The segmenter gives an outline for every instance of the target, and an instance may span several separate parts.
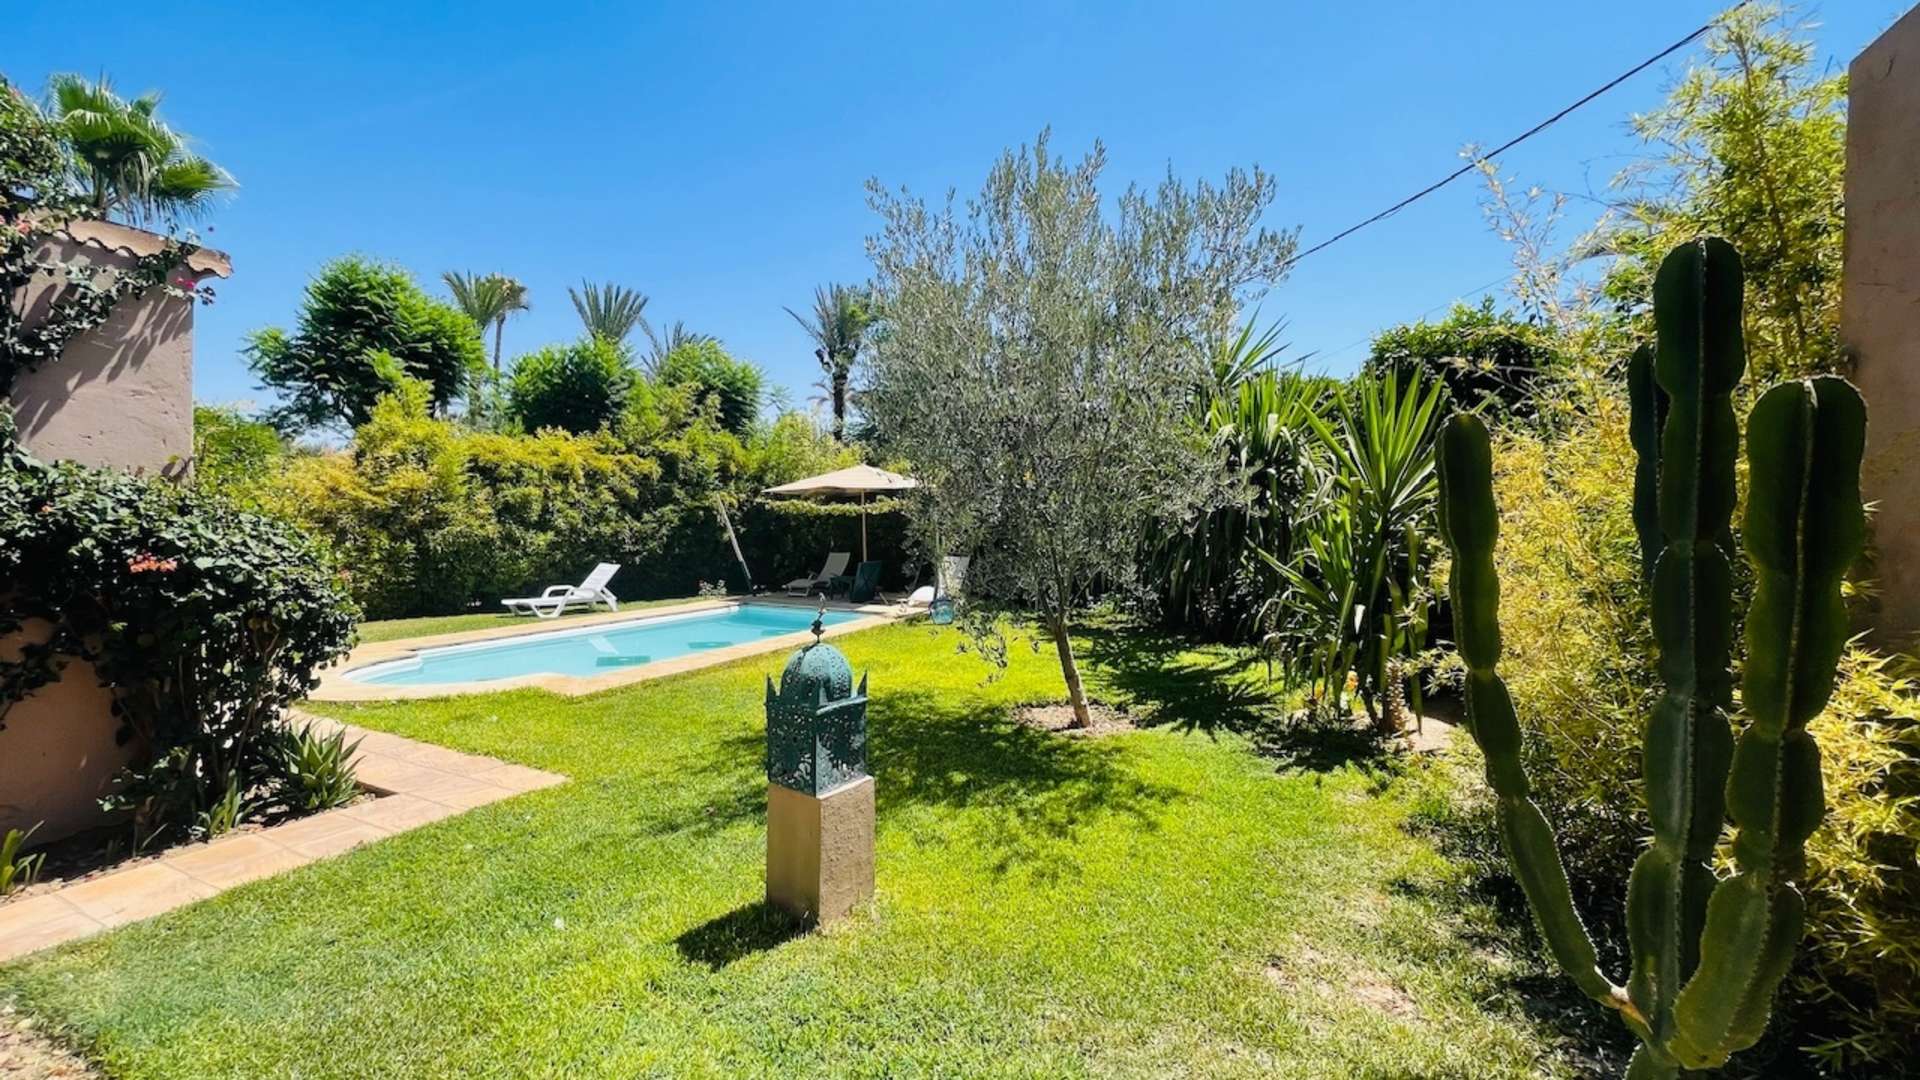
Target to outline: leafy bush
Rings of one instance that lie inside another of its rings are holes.
[[[1623,403],[1600,398],[1588,422],[1558,440],[1511,432],[1499,444],[1494,465],[1503,526],[1495,561],[1509,602],[1502,608],[1502,635],[1513,697],[1526,705],[1527,765],[1537,796],[1562,838],[1562,854],[1591,931],[1618,935],[1623,884],[1647,828],[1641,782],[1641,729],[1658,695],[1639,555],[1621,463],[1633,460]],[[1821,749],[1828,813],[1808,847],[1808,940],[1781,996],[1777,1051],[1795,1047],[1836,1067],[1873,1071],[1910,1054],[1920,1010],[1920,701],[1913,684],[1871,653],[1854,649],[1843,659],[1833,700],[1811,727]]]
[[[194,411],[193,475],[195,486],[247,501],[254,493],[259,481],[270,474],[276,461],[287,453],[288,447],[279,432],[269,424],[246,418],[235,408],[196,405]]]
[[[764,377],[758,366],[732,357],[715,339],[705,338],[685,342],[666,354],[656,375],[663,384],[693,387],[701,398],[711,398],[717,401],[721,426],[737,435],[746,433],[758,417],[764,394]]]
[[[395,374],[422,379],[430,386],[429,401],[440,412],[467,391],[471,381],[484,370],[485,351],[474,323],[458,308],[428,296],[404,270],[351,255],[325,265],[307,286],[293,334],[274,327],[253,333],[244,352],[264,385],[283,391],[288,401],[274,415],[276,425],[290,431],[338,423],[355,428],[369,419],[375,400],[392,389]]]
[[[526,437],[476,432],[429,416],[426,387],[410,380],[398,393],[380,400],[349,451],[291,459],[263,497],[265,506],[323,536],[349,571],[348,588],[374,618],[450,612],[580,574],[601,560],[634,562],[664,530],[654,516],[660,465],[628,451],[611,435],[576,436],[551,428]]]
[[[318,734],[310,723],[297,728],[288,725],[275,733],[273,750],[275,794],[291,808],[304,812],[315,812],[346,805],[358,796],[360,789],[355,776],[353,760],[362,740],[347,743],[345,729],[337,729],[331,734]]]
[[[222,497],[165,482],[72,464],[45,465],[23,454],[7,430],[0,435],[0,598],[0,632],[20,631],[28,620],[43,620],[52,628],[44,642],[24,646],[20,660],[0,664],[0,719],[7,708],[57,679],[70,660],[87,660],[112,694],[124,734],[142,753],[113,802],[132,811],[139,842],[215,809],[253,777],[262,749],[261,735],[316,684],[315,671],[351,646],[356,611],[327,562],[305,536],[285,523],[240,510]]]
[[[1471,410],[1490,402],[1502,411],[1524,415],[1530,413],[1539,388],[1562,366],[1559,345],[1552,330],[1494,309],[1491,296],[1476,307],[1456,303],[1444,320],[1431,323],[1423,321],[1386,328],[1374,337],[1364,370],[1377,377],[1396,372],[1402,380],[1415,374],[1441,382],[1456,407]]]
[[[508,414],[530,432],[553,427],[580,435],[607,427],[623,412],[637,375],[626,347],[609,337],[593,336],[574,344],[551,346],[520,358],[515,364],[507,390]]]

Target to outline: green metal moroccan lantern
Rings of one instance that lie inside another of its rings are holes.
[[[821,796],[867,776],[867,685],[864,675],[856,692],[850,663],[838,649],[821,641],[823,622],[817,617],[812,627],[816,640],[796,651],[785,666],[777,691],[770,676],[767,681],[767,775],[769,782],[807,795]]]

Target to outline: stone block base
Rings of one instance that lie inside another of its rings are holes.
[[[816,797],[770,783],[768,791],[767,902],[802,917],[826,923],[842,917],[874,893],[875,781],[869,776]]]

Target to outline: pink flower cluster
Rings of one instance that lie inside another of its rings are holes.
[[[135,574],[150,572],[168,573],[178,568],[178,559],[171,558],[161,559],[149,553],[144,553],[128,560],[128,571]]]

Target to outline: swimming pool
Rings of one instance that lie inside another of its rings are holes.
[[[727,607],[522,635],[510,639],[425,649],[411,656],[345,672],[347,681],[384,686],[414,686],[493,681],[529,675],[592,676],[686,655],[783,636],[810,628],[816,611],[798,606],[735,605]],[[866,617],[859,612],[830,611],[821,620],[828,627]]]

